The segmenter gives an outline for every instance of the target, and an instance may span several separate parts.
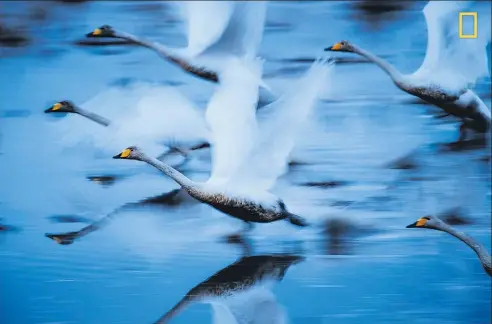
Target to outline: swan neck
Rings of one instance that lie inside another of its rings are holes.
[[[195,188],[197,185],[196,183],[188,178],[180,172],[168,165],[154,158],[149,157],[145,156],[141,158],[141,160],[153,166],[171,178],[175,181],[181,186],[185,189]]]
[[[78,107],[75,110],[75,112],[82,116],[83,116],[101,125],[106,127],[110,125],[110,121],[103,117],[99,115],[88,111]]]
[[[152,42],[133,35],[125,32],[118,32],[115,37],[119,38],[124,39],[133,43],[150,49],[154,51],[166,59],[180,66],[184,70],[201,78],[214,82],[218,82],[218,76],[216,72],[197,66],[193,65],[186,56],[182,53],[180,54],[175,50],[168,48],[157,42]]]
[[[484,246],[471,237],[464,233],[456,230],[450,226],[446,224],[441,226],[440,230],[444,231],[452,235],[462,241],[470,247],[478,256],[483,267],[490,270],[492,267],[491,261],[491,257],[488,253]]]
[[[395,82],[399,82],[401,79],[401,73],[391,64],[385,60],[368,51],[358,47],[354,46],[354,52],[364,57],[373,62],[377,65],[389,75]]]
[[[172,61],[178,59],[173,55],[171,55],[170,50],[169,50],[159,43],[150,41],[126,32],[117,32],[115,37],[119,38],[124,39],[132,43],[148,48],[153,50],[159,54]]]

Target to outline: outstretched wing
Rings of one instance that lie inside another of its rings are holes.
[[[258,101],[258,93],[262,64],[261,60],[243,60],[231,58],[224,62],[220,77],[221,81],[209,102],[206,111],[206,120],[210,129],[213,143],[211,148],[212,154],[212,172],[208,183],[221,184],[227,182],[248,155],[256,140],[257,133],[256,110],[256,105]]]
[[[251,55],[249,57],[255,57],[262,37],[266,13],[266,1],[260,1],[186,1],[176,3],[181,8],[179,10],[187,24],[188,43],[187,54],[193,57],[203,54],[216,55],[224,53],[239,56]]]
[[[186,24],[186,28],[188,41],[188,51],[191,56],[197,55],[219,39],[229,24],[234,8],[234,3],[229,1],[181,1],[174,3],[177,5],[183,20]]]
[[[434,77],[439,82],[458,88],[473,85],[477,79],[489,75],[488,60],[486,48],[491,39],[491,1],[430,1],[423,10],[427,24],[428,34],[428,42],[426,54],[422,65],[415,73],[416,75],[423,74]],[[459,38],[459,12],[477,12],[477,19],[478,33],[477,38]]]
[[[259,49],[263,34],[266,15],[267,1],[233,1],[233,11],[230,17],[229,23],[220,38],[202,53],[205,55],[215,55],[220,56],[224,53],[241,57],[246,57],[250,59],[256,57]]]
[[[297,138],[308,120],[315,105],[320,92],[326,85],[328,75],[331,70],[333,62],[316,61],[310,68],[303,77],[298,80],[276,101],[258,111],[257,116],[259,130],[258,143],[251,153],[231,179],[231,183],[246,190],[268,190],[273,186],[277,178],[286,172],[289,156],[296,143]]]

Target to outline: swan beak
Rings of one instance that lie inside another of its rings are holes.
[[[62,244],[62,241],[57,235],[53,234],[45,234],[45,236],[55,241],[56,243],[61,244]]]
[[[88,37],[96,37],[100,35],[101,35],[102,32],[100,28],[95,29],[94,31],[87,34],[85,35]]]
[[[62,106],[60,103],[56,103],[56,104],[49,108],[44,111],[46,113],[55,112],[59,110]]]
[[[325,48],[324,51],[339,51],[341,48],[342,47],[340,43],[337,43],[333,45],[333,46]]]
[[[427,220],[428,219],[422,218],[419,219],[419,220],[414,223],[413,223],[409,225],[405,227],[407,228],[415,228],[422,227],[426,224]]]
[[[128,158],[131,152],[131,150],[129,149],[125,149],[125,150],[118,154],[114,156],[113,155],[113,159],[123,159]]]

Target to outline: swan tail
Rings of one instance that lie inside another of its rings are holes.
[[[287,220],[292,224],[296,226],[303,227],[305,227],[309,225],[307,221],[302,217],[291,213],[288,213],[287,216]]]

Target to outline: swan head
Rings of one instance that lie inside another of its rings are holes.
[[[68,232],[70,233],[58,234],[54,234],[46,233],[45,236],[51,239],[57,243],[61,245],[69,245],[73,243],[75,238],[76,238],[77,232]]]
[[[354,52],[354,47],[352,44],[345,40],[343,40],[341,41],[336,43],[332,46],[325,48],[324,51],[328,51],[345,52]]]
[[[122,152],[114,156],[113,155],[113,159],[121,159],[138,160],[142,160],[143,156],[143,154],[139,149],[138,147],[134,146],[130,146],[122,151]]]
[[[46,113],[75,113],[76,111],[76,106],[70,101],[65,100],[57,103],[52,106],[44,111]]]
[[[104,25],[87,34],[85,35],[88,37],[117,37],[116,34],[115,30],[111,26],[107,25]]]
[[[406,226],[406,228],[425,228],[429,229],[442,230],[444,223],[443,221],[436,217],[430,216],[425,216],[420,218],[415,222],[411,224]]]

